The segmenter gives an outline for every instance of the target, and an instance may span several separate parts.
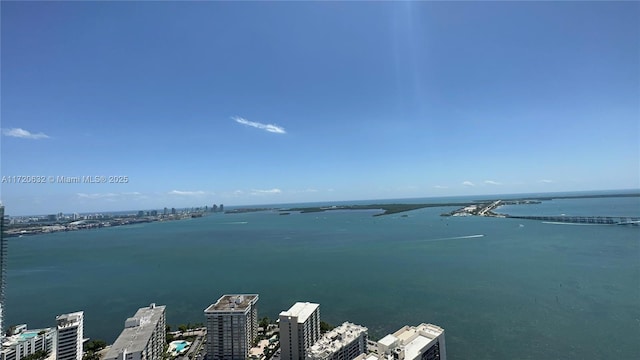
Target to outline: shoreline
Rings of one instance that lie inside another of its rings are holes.
[[[223,212],[223,214],[237,214],[266,211],[273,211],[279,215],[288,215],[293,212],[304,213],[313,213],[337,210],[379,210],[383,212],[371,216],[375,217],[396,214],[425,208],[444,207],[459,207],[458,209],[440,216],[481,216],[507,218],[517,218],[518,216],[494,213],[493,210],[505,205],[538,204],[544,201],[564,199],[584,199],[634,197],[640,197],[640,193],[614,193],[612,194],[567,195],[551,196],[538,196],[504,199],[474,200],[463,202],[424,203],[414,204],[403,203],[319,206],[315,207],[263,208],[259,207],[237,208]],[[154,217],[150,216],[142,218],[132,217],[117,217],[101,220],[85,220],[62,223],[38,224],[17,227],[9,225],[3,235],[7,237],[17,237],[55,233],[132,225],[146,223],[181,220],[201,217],[208,214],[199,212],[174,215],[163,215]]]

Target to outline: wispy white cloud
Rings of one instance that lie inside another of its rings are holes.
[[[256,189],[251,190],[251,195],[258,195],[275,194],[279,194],[283,192],[279,189],[275,188],[272,189],[268,189],[264,190]]]
[[[449,187],[440,185],[437,185],[433,186],[434,188],[439,189],[449,189],[447,188]]]
[[[394,190],[400,191],[409,190],[418,190],[419,188],[418,186],[414,185],[407,185],[402,187],[398,187]]]
[[[213,193],[209,193],[204,191],[185,191],[177,190],[173,190],[167,193],[170,195],[187,196],[197,196],[210,194],[213,195]]]
[[[33,140],[49,138],[49,136],[41,132],[39,133],[32,133],[28,131],[21,128],[13,128],[9,129],[3,129],[1,133],[5,136],[20,138],[27,139],[35,139]]]
[[[496,181],[490,180],[486,180],[485,179],[484,184],[491,185],[501,185],[502,183]]]
[[[465,181],[461,184],[468,187],[473,187],[476,185],[473,182],[469,181]]]
[[[264,130],[268,132],[282,134],[287,134],[284,128],[280,126],[272,124],[265,124],[257,122],[250,121],[245,119],[241,117],[232,117],[232,119],[238,123],[249,126]]]
[[[109,192],[107,193],[76,193],[77,199],[92,200],[99,199],[111,201],[128,200],[141,200],[146,199],[149,197],[139,192],[123,192],[117,193]]]
[[[546,184],[550,183],[553,183],[553,180],[543,179],[538,181],[541,183],[548,183]]]
[[[306,188],[308,189],[298,190],[293,190],[287,191],[290,193],[314,193],[319,191],[316,189],[310,188]]]
[[[112,198],[120,196],[119,194],[113,193],[79,193],[75,194],[80,198],[87,199],[97,199]]]

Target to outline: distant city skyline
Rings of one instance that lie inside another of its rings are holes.
[[[294,203],[623,189],[640,189],[640,52],[637,22],[639,2],[453,2],[349,2],[308,3],[146,2],[1,2],[2,57],[1,168],[0,198],[9,215],[103,212],[195,207],[222,203],[228,206]],[[64,183],[59,177],[83,179]]]

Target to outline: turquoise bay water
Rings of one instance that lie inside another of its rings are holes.
[[[113,341],[122,330],[125,319],[150,302],[166,305],[169,324],[204,322],[203,309],[224,293],[260,293],[259,315],[274,318],[296,301],[320,302],[322,319],[336,325],[347,320],[367,326],[374,340],[406,324],[433,323],[446,329],[447,351],[451,359],[538,359],[552,354],[561,359],[640,358],[640,227],[560,225],[525,220],[471,217],[439,217],[454,208],[433,208],[374,218],[375,210],[279,215],[275,212],[215,215],[187,220],[17,238],[10,238],[6,315],[8,324],[27,322],[31,328],[53,326],[56,314],[85,310],[85,336]],[[586,215],[617,215],[597,210],[629,208],[627,216],[640,216],[640,198],[568,199],[563,214],[579,209]]]
[[[613,217],[636,216],[640,213],[640,203],[637,197],[626,197],[617,199],[607,198],[606,200],[601,198],[571,199],[560,199],[545,201],[539,204],[515,205],[508,205],[499,207],[495,212],[506,214],[521,216],[533,215],[550,216],[559,216],[563,215],[570,216],[609,216]]]

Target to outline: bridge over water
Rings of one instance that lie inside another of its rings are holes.
[[[640,217],[617,217],[595,216],[518,216],[506,215],[507,218],[511,218],[532,220],[536,220],[553,222],[568,223],[591,224],[620,225],[633,225],[637,226],[640,225]]]

